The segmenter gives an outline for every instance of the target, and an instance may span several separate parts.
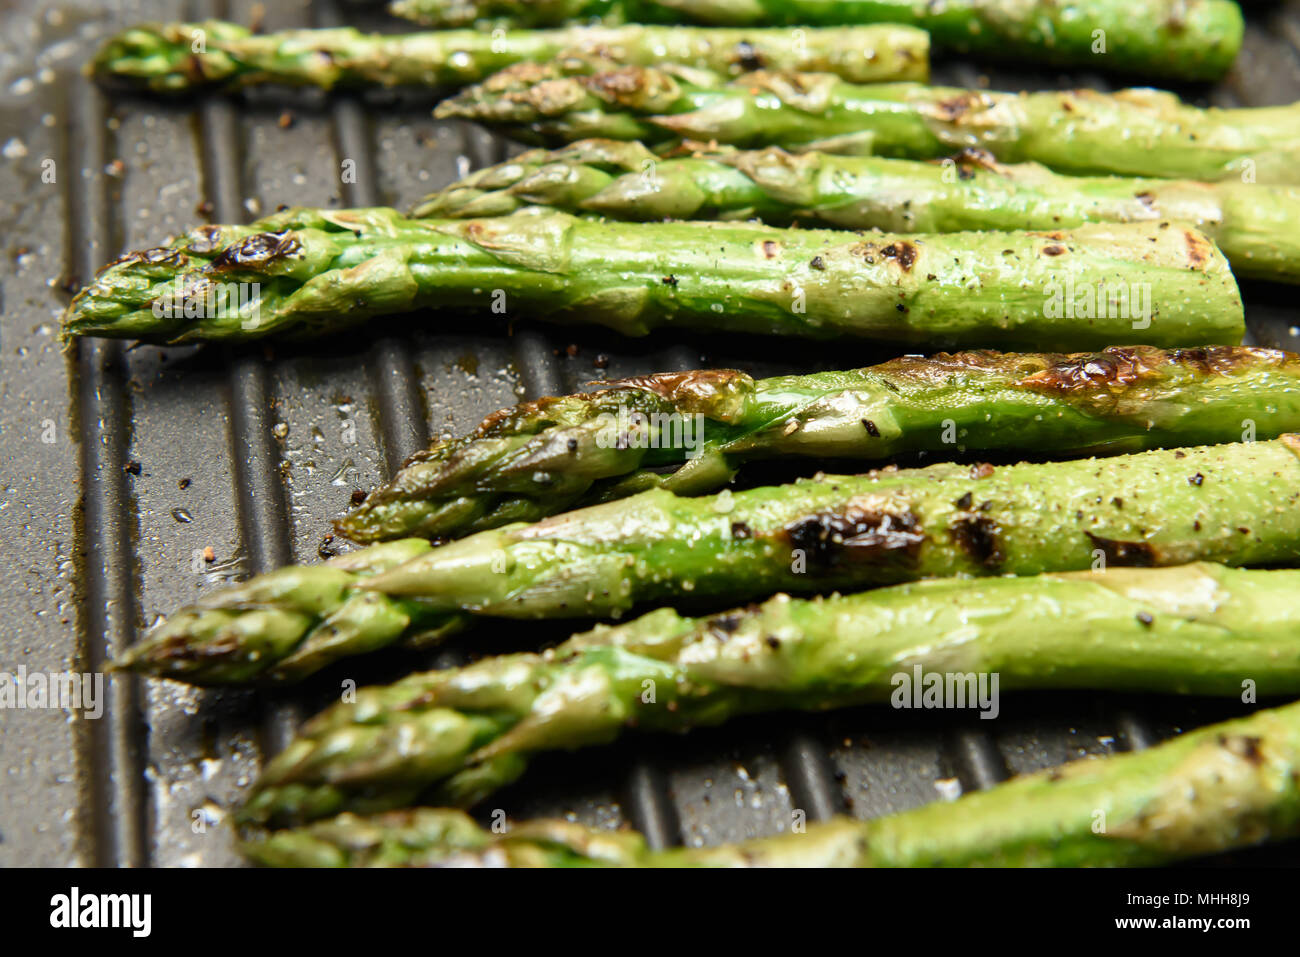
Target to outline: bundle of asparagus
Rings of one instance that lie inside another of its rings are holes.
[[[760,219],[772,225],[806,225],[928,233],[959,231],[1072,228],[1091,222],[1180,221],[1195,224],[1218,244],[1238,276],[1300,283],[1300,242],[1295,225],[1300,219],[1300,188],[1228,181],[1214,183],[1120,177],[1077,177],[1056,174],[1036,163],[1000,164],[986,150],[970,148],[938,163],[808,152],[795,155],[776,147],[752,151],[701,148],[664,158],[637,142],[592,139],[553,151],[531,150],[501,164],[480,170],[426,198],[412,211],[416,217],[463,218],[506,215],[533,204],[569,212],[644,223],[660,219]]]
[[[626,728],[663,732],[719,724],[738,715],[790,709],[816,710],[889,700],[898,694],[898,675],[998,675],[998,691],[1037,688],[1097,688],[1236,696],[1252,681],[1261,695],[1300,693],[1300,606],[1292,599],[1300,585],[1300,571],[1258,571],[1194,563],[1170,569],[1129,569],[1019,577],[933,580],[842,597],[797,601],[782,594],[758,605],[694,620],[664,608],[623,626],[597,628],[541,654],[502,655],[460,668],[416,674],[389,686],[362,689],[354,702],[337,704],[313,719],[264,772],[239,815],[244,823],[286,825],[347,811],[368,812],[405,806],[423,795],[439,804],[470,806],[521,775],[534,753],[612,742]]]
[[[821,338],[852,336],[912,345],[1089,348],[1132,342],[1161,346],[1239,343],[1245,326],[1239,292],[1225,258],[1199,230],[1167,223],[1089,224],[1070,231],[857,236],[834,231],[784,230],[747,223],[598,223],[547,210],[483,220],[412,220],[389,209],[328,210],[290,209],[251,224],[201,227],[165,246],[130,254],[109,265],[68,306],[63,335],[97,335],[163,342],[252,340],[272,335],[306,337],[347,329],[364,319],[431,306],[607,326],[628,335],[644,335],[656,326]],[[233,284],[254,291],[238,308],[222,307],[216,292]]]
[[[499,834],[485,831],[463,812],[422,808],[363,817],[349,813],[302,828],[252,836],[243,846],[253,861],[270,866],[390,867],[396,866],[849,867],[1015,866],[1151,866],[1300,835],[1300,703],[1185,733],[1148,750],[1101,759],[1091,758],[1014,779],[988,790],[866,822],[841,817],[795,832],[733,845],[652,851],[637,833],[593,830],[565,821],[527,821]]]
[[[370,689],[316,717],[268,767],[239,814],[250,857],[265,864],[756,865],[1153,864],[1300,832],[1300,704],[1192,733],[1145,752],[1028,776],[975,796],[867,823],[840,819],[740,846],[652,853],[641,838],[542,820],[493,836],[458,811],[403,807],[423,798],[466,807],[521,776],[534,753],[611,742],[627,728],[676,732],[766,710],[831,708],[893,699],[902,672],[996,675],[1004,689],[1093,688],[1216,695],[1300,693],[1300,571],[1243,569],[1300,561],[1300,405],[1296,356],[1238,346],[1245,322],[1233,273],[1298,282],[1300,106],[1200,110],[1154,90],[1014,94],[924,86],[930,41],[945,49],[1200,79],[1222,75],[1241,44],[1241,12],[1224,0],[1111,0],[1081,8],[1051,3],[759,0],[400,0],[393,9],[436,26],[501,26],[380,37],[348,28],[258,34],[223,21],[145,25],[112,37],[90,67],[99,80],[162,93],[266,83],[315,86],[475,86],[439,106],[438,116],[478,120],[534,142],[575,142],[557,153],[529,152],[425,199],[410,218],[388,209],[292,209],[247,225],[209,226],[110,264],[68,307],[63,332],[169,343],[316,336],[374,317],[432,307],[599,324],[636,336],[659,326],[949,346],[1102,349],[1083,354],[978,352],[896,360],[874,368],[757,380],[730,369],[641,377],[497,412],[468,437],[434,444],[337,524],[364,547],[317,566],[284,568],[212,594],[160,624],[115,667],[203,684],[293,681],[343,658],[390,646],[425,647],[478,618],[617,617],[642,604],[761,602],[696,618],[665,606],[623,625],[601,625],[544,652],[500,656]],[[955,447],[1113,458],[822,475],[783,486],[720,492],[746,461],[781,456],[877,459]],[[805,222],[876,234],[786,229]]]
[[[1091,0],[1086,4],[1063,5],[1055,0],[1027,0],[1013,4],[1002,0],[945,0],[941,3],[919,3],[914,0],[859,0],[831,3],[816,0],[533,0],[395,0],[392,12],[429,26],[457,26],[479,22],[527,27],[548,26],[573,21],[695,23],[752,27],[766,25],[838,25],[878,22],[913,25],[925,29],[944,50],[1049,64],[1126,71],[1185,79],[1215,79],[1228,70],[1240,49],[1244,27],[1239,7],[1228,0]]]
[[[1300,105],[1238,109],[1198,108],[1186,105],[1171,93],[1135,88],[1107,95],[1089,90],[1014,94],[906,83],[855,85],[832,75],[758,71],[728,82],[710,72],[672,66],[657,68],[619,65],[603,58],[569,57],[544,64],[520,63],[438,105],[436,116],[475,120],[529,143],[564,143],[594,137],[662,144],[684,139],[741,146],[848,151],[917,159],[941,157],[969,147],[981,147],[1005,163],[1036,161],[1060,172],[1294,184],[1300,181],[1295,158],[1300,151]]]
[[[455,625],[469,615],[520,619],[617,616],[640,604],[665,601],[728,602],[760,598],[779,590],[807,593],[868,587],[936,576],[1040,573],[1112,565],[1167,566],[1205,559],[1235,565],[1288,564],[1300,558],[1300,438],[1289,434],[1279,440],[1141,453],[1130,456],[1002,467],[941,465],[852,476],[823,476],[786,485],[686,499],[661,489],[528,524],[518,522],[432,549],[422,540],[386,543],[323,565],[283,569],[208,596],[196,607],[170,619],[129,651],[117,667],[208,684],[295,678],[329,661]]]
[[[690,28],[638,25],[487,32],[470,29],[408,34],[366,34],[349,27],[293,30],[260,34],[235,24],[211,20],[198,23],[141,24],[116,35],[104,43],[89,69],[100,82],[161,93],[179,93],[214,87],[237,89],[261,83],[324,88],[378,86],[455,87],[482,80],[499,70],[519,62],[546,62],[565,55],[603,55],[621,63],[649,66],[667,62],[732,74],[763,68],[833,73],[853,82],[924,81],[928,78],[929,35],[922,30],[894,24],[829,29],[758,29]]]

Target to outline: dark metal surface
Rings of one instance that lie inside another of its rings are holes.
[[[283,204],[407,206],[425,192],[505,155],[506,146],[470,126],[432,121],[429,95],[368,95],[353,99],[257,90],[238,100],[159,101],[101,95],[78,71],[100,39],[134,21],[219,16],[251,23],[263,5],[247,2],[8,2],[0,17],[0,671],[93,671],[157,617],[221,582],[291,561],[311,561],[353,489],[374,486],[431,436],[464,431],[494,409],[531,396],[574,389],[594,378],[718,363],[764,375],[882,359],[864,350],[732,340],[631,342],[593,332],[501,326],[419,332],[420,317],[368,337],[290,349],[163,349],[85,340],[65,357],[54,335],[67,292],[124,249],[148,246],[203,219],[198,204],[210,202],[212,221],[243,220]],[[999,720],[874,708],[819,715],[768,716],[678,738],[630,738],[617,747],[542,758],[519,785],[487,802],[516,817],[555,813],[607,827],[630,822],[658,845],[733,840],[787,828],[798,811],[813,819],[842,811],[865,817],[904,809],[1079,756],[1125,750],[1242,709],[1217,703],[1060,694],[1008,696]],[[469,652],[531,647],[565,633],[564,625],[506,624],[426,658],[397,654],[342,664],[291,693],[204,692],[160,681],[116,680],[103,718],[73,721],[62,711],[0,711],[0,864],[231,865],[239,862],[224,816],[300,719],[335,698],[342,680],[385,681],[416,665],[455,663]],[[1300,99],[1300,1],[1253,5],[1245,54],[1234,77],[1211,91],[1185,91],[1221,105],[1259,105]],[[1300,346],[1293,289],[1249,287],[1248,317],[1256,342]],[[268,1],[262,21],[267,29],[346,22],[393,28],[372,6]],[[1004,88],[1108,84],[1102,75],[1028,76],[942,62],[935,80]],[[1234,858],[1264,863],[1300,860],[1295,844]]]

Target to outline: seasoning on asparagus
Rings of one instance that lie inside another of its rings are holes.
[[[1150,452],[1109,458],[997,467],[946,464],[911,470],[890,469],[858,476],[823,476],[790,484],[686,499],[659,488],[622,500],[474,534],[363,578],[331,577],[328,595],[377,592],[374,609],[413,608],[437,621],[468,615],[522,619],[618,616],[639,605],[668,601],[717,607],[786,591],[804,593],[859,589],[932,577],[1034,574],[1106,566],[1165,566],[1206,559],[1232,565],[1284,565],[1300,561],[1300,437],[1289,434],[1279,440]],[[325,615],[334,607],[294,590],[295,570],[240,585],[232,597],[212,596],[215,618],[200,612],[143,640],[120,667],[206,684],[245,680],[245,669],[275,670],[277,654],[293,654],[293,644],[264,639],[261,617],[283,607]],[[354,649],[347,630],[325,636],[331,661],[405,636],[395,626],[388,631],[366,630]],[[297,675],[313,663],[295,662]]]
[[[827,3],[817,0],[588,0],[540,3],[535,0],[398,0],[390,6],[394,13],[433,27],[464,26],[481,20],[521,27],[550,26],[572,21],[688,23],[734,26],[831,26],[878,22],[909,24],[927,30],[941,49],[1005,59],[1196,80],[1215,80],[1228,70],[1240,50],[1244,26],[1239,6],[1226,0],[1090,0],[1085,4],[1062,4],[1055,0],[1031,0],[1010,4],[1005,0],[946,0],[938,4],[909,0]]]
[[[763,458],[797,457],[881,460],[906,453],[978,450],[1019,450],[1075,456],[1270,438],[1300,429],[1300,357],[1278,350],[1232,347],[1166,351],[1138,345],[1073,355],[978,352],[902,358],[864,369],[757,380],[733,370],[706,370],[645,376],[601,384],[598,392],[540,399],[492,414],[469,435],[439,442],[412,457],[398,474],[337,523],[339,532],[361,543],[403,536],[456,537],[518,521],[536,521],[566,509],[616,499],[657,487],[688,496],[716,491],[733,478],[742,463]]]
[[[157,342],[244,341],[273,335],[302,338],[347,330],[368,318],[430,307],[607,326],[630,336],[659,327],[826,338],[854,336],[917,346],[1084,349],[1131,343],[1165,346],[1239,343],[1245,327],[1240,296],[1227,262],[1213,244],[1195,228],[1169,224],[1087,225],[1071,231],[858,236],[837,231],[785,230],[748,223],[626,223],[589,221],[548,210],[483,220],[419,221],[385,208],[339,210],[299,208],[246,225],[202,226],[165,246],[132,253],[109,265],[72,301],[64,320],[63,335],[97,335]]]
[[[1292,704],[1190,731],[1143,751],[1104,757],[1091,756],[965,795],[954,802],[937,801],[913,810],[865,821],[841,817],[808,825],[806,831],[756,839],[740,844],[652,851],[636,832],[596,830],[572,822],[540,820],[512,824],[502,834],[483,830],[463,811],[418,807],[365,817],[347,813],[297,829],[255,834],[241,846],[250,859],[267,866],[358,867],[457,865],[529,867],[587,866],[880,867],[985,866],[1153,866],[1300,835],[1300,704]]]
[[[716,725],[741,715],[791,709],[808,710],[910,700],[909,682],[919,689],[930,674],[961,690],[965,707],[1003,708],[1002,691],[1075,688],[1238,696],[1248,680],[1264,695],[1300,693],[1300,570],[1260,571],[1197,563],[1166,569],[1116,569],[1022,577],[932,580],[857,594],[801,601],[781,594],[765,603],[699,619],[684,618],[666,607],[622,626],[597,628],[544,653],[492,657],[461,668],[415,674],[389,686],[362,689],[353,703],[336,704],[312,720],[266,769],[239,815],[245,823],[286,825],[346,811],[366,812],[404,806],[423,796],[438,804],[469,806],[520,776],[535,753],[613,742],[626,728],[662,732]]]
[[[1115,177],[1078,177],[1058,175],[1035,163],[1003,165],[982,149],[967,149],[939,163],[809,152],[795,155],[776,147],[756,151],[706,150],[661,159],[638,142],[583,140],[555,151],[534,150],[472,174],[423,200],[412,213],[418,217],[459,218],[506,215],[531,205],[634,222],[667,219],[738,220],[758,218],[769,224],[935,233],[960,231],[1070,228],[1091,222],[1180,221],[1195,224],[1216,242],[1238,275],[1300,284],[1300,188],[1228,181],[1215,183]]]
[[[477,120],[526,142],[550,145],[597,137],[665,144],[684,139],[746,147],[778,146],[921,159],[941,157],[968,147],[982,147],[1004,163],[1035,161],[1062,172],[1259,183],[1300,184],[1300,105],[1231,109],[1186,106],[1174,94],[1148,89],[1130,89],[1108,94],[1090,90],[1011,93],[907,83],[851,84],[829,74],[758,71],[728,82],[710,72],[670,66],[660,68],[620,66],[599,58],[569,56],[546,64],[520,63],[438,104],[436,116]]]
[[[288,566],[205,596],[164,621],[113,665],[116,670],[136,671],[204,684],[296,681],[340,658],[395,644],[416,647],[439,640],[464,623],[463,616],[432,613],[415,603],[359,588],[361,581],[429,551],[433,546],[421,538],[384,543],[346,554],[316,566]]]
[[[108,39],[92,62],[90,71],[101,82],[161,93],[177,93],[209,88],[238,89],[263,83],[324,88],[378,86],[454,87],[480,81],[507,66],[524,61],[546,62],[564,54],[602,54],[619,62],[649,66],[671,62],[732,75],[760,68],[831,72],[857,83],[928,79],[928,34],[912,27],[888,25],[794,31],[784,28],[757,29],[695,28],[638,25],[488,32],[470,29],[409,34],[367,34],[350,27],[291,30],[261,34],[228,22],[138,24]]]

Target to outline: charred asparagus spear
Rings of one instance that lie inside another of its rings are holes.
[[[347,814],[298,829],[259,834],[243,845],[244,852],[261,865],[355,867],[473,865],[524,867],[588,866],[665,867],[701,866],[772,867],[1096,866],[1151,866],[1300,835],[1300,704],[1293,704],[1187,732],[1142,752],[1077,760],[1060,767],[1022,776],[988,790],[865,822],[842,817],[808,825],[806,831],[711,847],[651,851],[636,832],[593,830],[571,822],[538,820],[512,825],[503,835],[485,831],[461,811],[420,807],[367,817]]]
[[[602,384],[596,393],[544,398],[492,414],[470,435],[439,443],[413,457],[392,480],[337,523],[339,532],[364,543],[400,536],[455,537],[517,521],[535,521],[572,507],[621,498],[656,486],[689,496],[718,490],[749,460],[776,457],[886,459],[905,453],[967,449],[1019,449],[1073,456],[1236,441],[1244,437],[1270,438],[1300,428],[1300,359],[1286,352],[1238,347],[1166,351],[1139,346],[1072,355],[975,353],[899,359],[865,369],[758,380],[728,369],[664,374]]]
[[[1069,228],[1091,222],[1181,221],[1195,224],[1216,241],[1238,275],[1300,284],[1300,188],[1233,182],[1210,183],[1116,177],[1073,177],[1056,174],[1037,164],[1003,165],[984,150],[968,149],[941,163],[816,153],[791,154],[776,147],[757,151],[704,151],[662,160],[639,143],[586,139],[556,151],[532,150],[499,165],[480,170],[426,198],[412,214],[419,217],[454,218],[506,215],[530,204],[630,221],[669,219],[760,219],[772,225],[806,225],[905,232],[930,232]]]
[[[619,62],[649,66],[669,62],[734,74],[760,68],[830,72],[857,83],[928,79],[929,35],[919,29],[896,25],[792,31],[786,28],[755,29],[695,28],[638,25],[487,32],[472,29],[406,34],[367,34],[350,27],[291,30],[260,35],[235,24],[209,20],[199,23],[141,24],[117,34],[103,45],[91,65],[91,73],[102,82],[163,93],[175,93],[215,87],[234,89],[265,83],[325,88],[368,86],[454,87],[482,80],[504,67],[523,61],[547,62],[563,54],[602,54]]]
[[[942,3],[921,3],[914,0],[862,0],[834,3],[804,0],[545,0],[399,0],[390,6],[394,13],[427,25],[445,27],[483,21],[527,27],[549,26],[571,21],[694,23],[735,26],[796,25],[830,26],[879,22],[910,24],[927,30],[941,48],[999,58],[1193,79],[1216,79],[1230,67],[1241,47],[1244,24],[1237,4],[1223,0],[1092,0],[1085,4],[1062,5],[1054,0],[1034,0],[1012,4],[1004,0],[946,0]]]
[[[962,675],[963,706],[976,706],[976,688],[983,687],[991,709],[997,689],[1089,688],[1235,696],[1250,680],[1263,695],[1300,693],[1300,571],[1257,571],[1199,563],[1166,569],[1117,569],[1024,577],[934,580],[846,596],[800,601],[781,594],[763,604],[695,620],[663,608],[623,626],[597,628],[544,653],[492,657],[465,667],[417,674],[386,687],[370,687],[319,715],[269,764],[240,814],[244,823],[286,825],[346,811],[366,812],[404,806],[424,795],[436,803],[469,806],[519,776],[534,753],[612,742],[626,727],[663,732],[720,724],[737,715],[790,709],[813,710],[887,701],[908,706],[929,675]]]
[[[257,681],[278,682],[298,680],[340,658],[399,643],[414,647],[436,641],[462,625],[464,617],[430,612],[418,603],[396,599],[359,587],[365,579],[427,552],[433,547],[423,539],[407,539],[348,553],[317,566],[291,566],[258,576],[245,583],[213,593],[158,625],[144,642],[130,649],[114,666],[117,670],[138,671],[205,684],[235,684]]]
[[[921,159],[941,157],[968,147],[982,147],[1004,163],[1035,161],[1062,172],[1291,184],[1300,183],[1300,105],[1238,109],[1197,108],[1183,104],[1173,94],[1143,88],[1105,94],[1090,90],[1008,93],[903,83],[854,85],[832,75],[758,71],[727,83],[710,72],[667,66],[660,68],[617,66],[599,58],[571,57],[546,64],[520,63],[438,105],[439,117],[477,120],[530,143],[557,144],[593,137],[671,144],[677,138],[747,147],[776,146]]]
[[[1132,456],[1000,467],[943,465],[854,476],[824,476],[787,485],[685,499],[658,488],[623,500],[478,533],[364,578],[332,580],[329,594],[378,593],[374,608],[413,607],[437,621],[463,614],[521,619],[617,616],[642,603],[690,600],[714,607],[786,591],[812,593],[958,575],[1032,574],[1113,565],[1162,566],[1207,559],[1233,565],[1290,564],[1300,559],[1300,439],[1290,433],[1280,440],[1140,453]],[[193,615],[140,643],[120,667],[204,684],[243,680],[246,669],[273,670],[278,654],[292,654],[294,645],[264,640],[260,616],[282,607],[302,608],[293,570],[269,583],[253,578],[230,597],[212,596],[219,616]],[[352,644],[347,630],[327,635],[330,659],[346,656]],[[368,629],[353,651],[366,652],[384,643],[378,631]],[[394,642],[406,632],[384,632]]]
[[[64,335],[95,335],[163,342],[238,341],[273,335],[305,337],[344,330],[368,318],[432,306],[605,326],[636,336],[663,324],[705,330],[829,338],[856,336],[909,344],[1082,349],[1129,343],[1168,345],[1237,344],[1245,328],[1240,296],[1225,258],[1199,231],[1169,224],[1088,225],[1069,232],[965,233],[905,237],[772,228],[754,224],[594,222],[547,210],[483,220],[413,221],[389,209],[292,209],[246,226],[203,226],[166,246],[127,255],[106,267],[73,301],[65,317]]]

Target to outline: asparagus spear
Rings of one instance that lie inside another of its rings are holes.
[[[541,399],[494,413],[467,436],[438,443],[411,458],[404,469],[336,524],[340,533],[362,543],[405,535],[455,537],[517,521],[535,521],[565,509],[620,498],[655,487],[690,495],[719,490],[747,460],[784,456],[884,459],[910,452],[945,452],[954,448],[1033,450],[1071,456],[1237,441],[1251,428],[1264,440],[1300,427],[1300,359],[1286,352],[1238,347],[1167,351],[1140,346],[1073,355],[974,353],[903,358],[865,369],[755,380],[738,371],[710,370],[655,375],[602,384],[598,392]]]
[[[921,159],[940,157],[971,146],[982,147],[1004,162],[1035,161],[1061,172],[1292,184],[1300,182],[1295,156],[1300,152],[1300,105],[1241,109],[1197,108],[1183,104],[1173,94],[1143,88],[1105,94],[1090,90],[1008,93],[904,83],[854,85],[831,75],[758,71],[728,82],[707,71],[668,66],[661,68],[618,66],[600,58],[570,57],[545,64],[519,63],[439,104],[436,116],[477,120],[530,143],[562,143],[595,137],[669,144],[677,138],[742,146],[778,146]]]
[[[747,841],[742,844],[652,851],[635,832],[594,830],[566,821],[530,820],[499,834],[482,830],[464,811],[417,808],[364,817],[348,813],[298,829],[256,834],[242,846],[248,857],[266,866],[385,866],[474,865],[523,867],[594,866],[655,867],[711,866],[768,867],[1072,866],[1151,866],[1300,835],[1300,704],[1292,704],[1184,733],[1147,750],[1102,758],[1088,757],[963,796],[955,802],[935,802],[910,811],[865,821],[841,817],[807,825],[807,830]]]
[[[1028,575],[1109,565],[1162,566],[1207,559],[1233,565],[1290,564],[1300,559],[1300,437],[1288,434],[1281,440],[1152,452],[1110,458],[1001,467],[943,465],[854,476],[823,476],[786,485],[687,499],[658,488],[623,500],[478,533],[352,583],[358,591],[381,595],[435,617],[463,614],[521,619],[618,616],[639,604],[687,600],[714,606],[789,591],[806,593],[869,587],[940,576]],[[258,668],[272,669],[279,644],[263,639],[259,616],[285,602],[295,611],[303,604],[297,593],[251,581],[233,599],[211,598],[222,609],[249,607],[250,615],[222,613],[214,630],[201,615],[139,645],[122,667],[146,673],[167,673],[198,684],[227,682],[253,654]],[[331,658],[346,656],[351,647],[347,631],[330,637]],[[368,652],[382,644],[382,636],[371,631],[352,651]],[[186,663],[182,674],[170,670],[177,659]]]
[[[280,682],[297,680],[345,656],[398,643],[415,646],[436,641],[455,630],[465,619],[461,616],[431,613],[418,604],[360,588],[364,579],[432,550],[430,543],[420,538],[385,543],[342,555],[320,565],[286,567],[207,596],[158,625],[142,643],[129,649],[114,665],[115,670],[138,671],[206,684],[236,684],[257,681]]]
[[[1199,563],[1164,569],[1117,569],[1023,577],[933,580],[851,595],[800,601],[781,594],[761,604],[701,619],[684,618],[666,607],[622,626],[597,628],[546,652],[493,657],[462,668],[416,674],[389,686],[363,689],[352,703],[336,704],[311,720],[260,777],[239,817],[246,823],[279,826],[347,811],[366,812],[401,807],[426,794],[434,803],[469,806],[519,776],[534,753],[608,743],[628,728],[664,732],[720,724],[737,715],[790,709],[813,710],[887,701],[911,703],[908,681],[921,687],[927,674],[962,676],[964,691],[998,676],[997,690],[1084,688],[1235,696],[1249,679],[1263,695],[1300,693],[1300,571],[1257,571]]]
[[[1224,0],[1090,0],[1085,4],[1062,4],[1053,0],[1032,0],[1010,4],[1005,0],[946,0],[942,3],[921,3],[914,0],[860,0],[832,3],[810,0],[568,0],[398,0],[390,6],[395,14],[432,26],[459,26],[482,20],[528,27],[547,26],[572,21],[698,23],[734,26],[787,25],[835,25],[878,22],[910,24],[930,31],[936,45],[948,50],[1062,66],[1079,66],[1190,79],[1217,79],[1231,66],[1240,48],[1244,26],[1238,5]]]
[[[1037,164],[1000,165],[984,150],[968,149],[941,163],[816,153],[791,154],[775,147],[757,151],[704,151],[662,160],[638,142],[583,140],[556,151],[532,150],[499,165],[480,170],[424,199],[412,214],[421,217],[454,218],[506,215],[528,205],[542,205],[579,215],[592,214],[622,220],[759,218],[772,225],[807,224],[842,228],[921,232],[1070,228],[1090,222],[1183,221],[1195,224],[1214,240],[1228,258],[1236,275],[1300,283],[1300,188],[1231,182],[1209,183],[1114,177],[1076,177],[1057,175]]]
[[[99,81],[166,94],[215,87],[234,89],[265,83],[332,88],[340,86],[404,86],[451,87],[476,82],[509,65],[524,61],[546,62],[562,54],[602,54],[621,62],[651,66],[667,61],[732,74],[760,68],[826,71],[857,82],[928,79],[928,33],[897,25],[808,30],[691,28],[640,25],[485,32],[471,29],[409,34],[367,34],[350,27],[291,30],[259,35],[237,24],[211,20],[198,23],[139,24],[114,36],[103,45],[90,66]]]
[[[272,334],[305,337],[343,330],[370,317],[434,306],[606,326],[636,336],[663,324],[691,329],[817,337],[857,336],[913,344],[1094,348],[1136,342],[1157,345],[1238,344],[1244,329],[1242,302],[1225,258],[1198,230],[1165,224],[1088,225],[1069,232],[969,233],[908,237],[769,228],[757,224],[592,222],[545,210],[488,220],[410,220],[389,209],[291,209],[246,226],[202,226],[169,245],[128,255],[107,266],[72,302],[64,320],[64,335],[96,335],[164,342],[252,340]]]

